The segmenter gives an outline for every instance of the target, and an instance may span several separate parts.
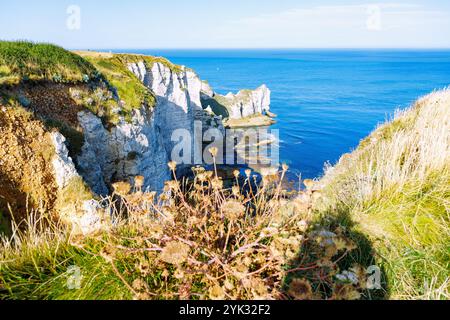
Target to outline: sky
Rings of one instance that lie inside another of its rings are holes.
[[[15,40],[19,39],[54,43],[70,49],[84,49],[217,48],[450,48],[450,0],[401,0],[377,2],[346,0],[307,0],[163,0],[89,0],[2,0],[0,4],[0,40]]]

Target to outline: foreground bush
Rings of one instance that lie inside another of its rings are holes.
[[[236,182],[232,189],[224,189],[222,180],[214,173],[201,168],[193,168],[196,174],[193,181],[168,181],[164,193],[160,196],[139,190],[143,183],[142,177],[136,177],[133,188],[128,182],[116,183],[114,194],[108,201],[114,220],[114,228],[85,238],[74,237],[57,229],[36,230],[32,227],[26,232],[3,244],[0,268],[0,298],[72,299],[324,299],[358,299],[364,291],[366,281],[364,272],[357,266],[352,270],[341,275],[338,262],[356,246],[345,236],[345,230],[328,231],[320,227],[310,226],[311,205],[319,192],[311,189],[298,195],[292,200],[284,200],[281,183],[256,186],[249,171],[243,178],[236,171]],[[67,285],[78,279],[80,287],[70,290]],[[74,270],[79,270],[78,278],[74,278]],[[171,168],[175,171],[175,164],[171,163]]]

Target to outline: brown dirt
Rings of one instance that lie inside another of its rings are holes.
[[[43,212],[51,212],[57,197],[57,187],[53,175],[52,159],[54,151],[50,136],[41,121],[35,119],[32,114],[19,106],[4,105],[0,101],[0,211],[9,212],[8,205],[10,206],[16,222],[20,222],[33,209],[41,208]]]
[[[83,90],[88,90],[87,86],[83,85],[71,85],[50,83],[38,83],[36,84],[25,84],[15,91],[26,97],[31,103],[29,107],[32,110],[37,114],[47,119],[52,119],[76,127],[78,126],[77,113],[85,109],[72,99],[69,89],[72,88]]]

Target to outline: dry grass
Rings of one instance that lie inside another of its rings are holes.
[[[365,290],[366,276],[357,265],[350,273],[355,275],[358,283],[352,283],[336,276],[342,271],[338,263],[356,246],[347,238],[344,229],[335,228],[331,232],[310,225],[313,192],[310,188],[291,201],[284,199],[281,184],[266,183],[258,188],[250,174],[240,180],[236,172],[236,183],[232,189],[223,189],[223,183],[216,173],[195,167],[196,176],[193,181],[168,181],[163,195],[139,191],[143,177],[137,177],[135,187],[126,182],[115,184],[115,192],[108,201],[114,220],[111,230],[82,238],[73,238],[66,232],[34,232],[16,236],[17,241],[5,242],[0,259],[0,296],[4,298],[28,298],[51,299],[55,298],[146,299],[358,299]],[[80,267],[84,279],[79,289],[71,291],[65,287],[67,268],[74,264]],[[175,163],[169,165],[174,170]]]
[[[326,202],[322,208],[322,212],[343,212],[358,224],[362,231],[369,235],[376,245],[380,257],[379,262],[384,265],[390,278],[391,296],[395,298],[407,299],[432,297],[437,298],[450,298],[449,282],[450,258],[449,251],[450,231],[450,89],[435,92],[417,101],[410,109],[397,113],[394,120],[381,126],[358,147],[352,154],[343,156],[337,165],[329,168],[321,182],[325,186]]]

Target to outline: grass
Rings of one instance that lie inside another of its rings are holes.
[[[359,231],[367,235],[373,243],[378,256],[377,263],[383,266],[388,278],[391,298],[408,299],[427,298],[446,299],[450,297],[449,283],[450,279],[450,215],[450,148],[449,143],[450,121],[450,90],[443,90],[429,95],[421,99],[410,109],[397,114],[394,120],[381,126],[351,154],[343,157],[335,167],[330,167],[322,180],[325,190],[327,201],[321,209],[325,214],[340,212],[355,222]]]
[[[104,56],[102,55],[98,56],[92,55],[85,55],[85,58],[91,62],[105,77],[112,86],[117,90],[117,94],[124,103],[122,107],[124,115],[129,114],[134,109],[138,109],[145,105],[152,108],[156,105],[156,99],[152,92],[142,84],[142,83],[127,67],[127,61],[122,55]]]
[[[17,233],[12,240],[3,240],[0,256],[0,298],[5,299],[231,299],[359,299],[363,290],[360,286],[337,281],[334,276],[340,272],[339,261],[355,248],[343,231],[336,231],[335,242],[326,242],[315,234],[315,227],[309,224],[312,190],[304,194],[304,199],[291,202],[284,200],[281,184],[286,168],[281,173],[279,184],[266,182],[261,186],[254,186],[250,171],[243,178],[236,173],[236,181],[232,190],[223,188],[223,182],[214,171],[196,168],[194,181],[173,180],[166,183],[166,192],[160,196],[140,190],[143,180],[136,178],[135,187],[126,182],[114,184],[115,192],[107,201],[117,221],[111,229],[82,237],[72,236],[69,230],[55,226],[39,230],[32,221],[28,232]],[[76,289],[67,285],[73,278],[73,265],[79,270],[80,286]],[[307,278],[299,274],[303,270],[321,273],[320,282],[311,275]],[[305,255],[314,257],[306,262]],[[175,164],[169,166],[175,171]],[[360,278],[362,284],[366,279]]]
[[[0,41],[0,84],[16,84],[21,81],[26,80],[47,80],[59,82],[86,82],[98,76],[95,68],[91,64],[81,57],[62,48],[51,44],[36,44],[31,42],[21,41],[12,42],[6,41]]]

